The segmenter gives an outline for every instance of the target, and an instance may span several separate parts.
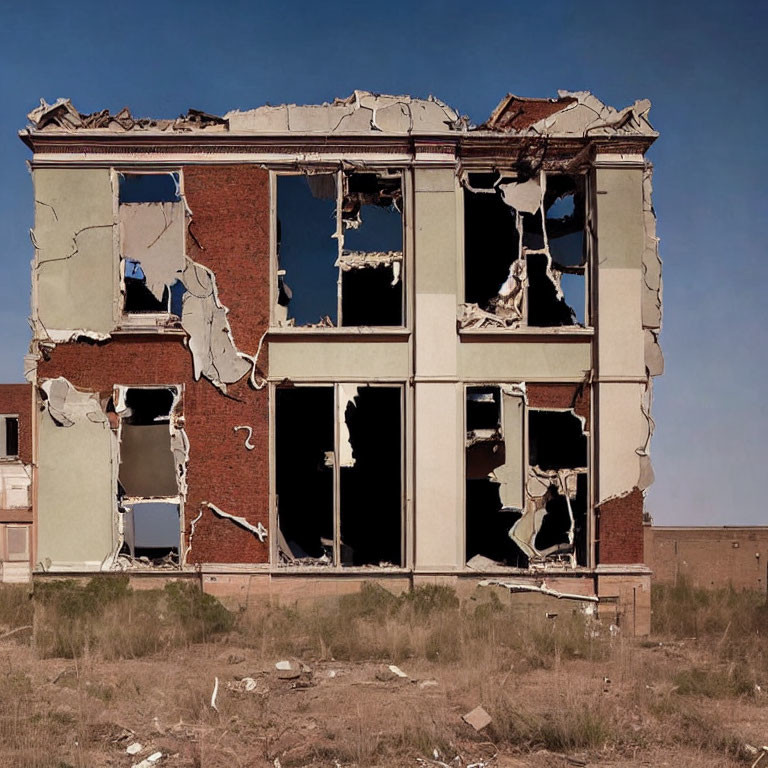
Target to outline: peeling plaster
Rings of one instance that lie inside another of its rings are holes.
[[[252,427],[245,425],[241,425],[233,427],[233,431],[236,433],[241,430],[247,431],[247,433],[244,444],[245,448],[250,451],[255,449],[255,445],[251,441],[253,433]]]
[[[268,532],[260,522],[255,526],[249,522],[243,517],[229,514],[210,502],[202,502],[206,506],[216,515],[224,519],[232,520],[232,522],[257,536],[260,542],[264,543]]]

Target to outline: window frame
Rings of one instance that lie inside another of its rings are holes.
[[[412,314],[410,306],[412,291],[410,283],[409,254],[411,249],[409,244],[410,238],[409,213],[411,206],[410,176],[406,168],[398,164],[379,164],[347,172],[337,166],[305,166],[303,170],[275,167],[270,169],[270,297],[269,332],[280,334],[358,334],[362,332],[372,332],[383,335],[401,335],[410,333],[410,318]],[[396,326],[358,325],[343,325],[342,308],[342,269],[340,263],[336,264],[337,274],[337,286],[336,303],[337,321],[335,325],[315,327],[304,325],[278,325],[276,309],[278,295],[278,274],[280,270],[278,247],[278,178],[282,176],[307,176],[324,173],[336,175],[336,206],[334,216],[335,230],[329,229],[329,236],[337,240],[337,262],[340,262],[344,246],[344,229],[342,219],[342,204],[345,190],[344,176],[356,172],[380,174],[395,172],[399,175],[403,205],[402,217],[402,256],[399,280],[402,286],[401,301],[401,324]]]
[[[281,532],[277,499],[276,476],[276,442],[277,438],[276,407],[276,393],[282,386],[273,382],[269,384],[270,418],[270,468],[269,518],[270,530],[276,534],[270,537],[270,566],[282,573],[313,571],[341,573],[367,572],[376,571],[384,573],[403,572],[408,570],[408,537],[407,533],[408,507],[406,496],[408,463],[407,459],[407,424],[406,419],[407,387],[404,381],[372,382],[366,380],[324,381],[311,381],[292,382],[291,388],[333,388],[334,427],[333,506],[333,560],[329,565],[295,564],[281,562],[279,552],[279,542]],[[344,566],[341,561],[341,499],[340,495],[341,471],[339,464],[340,431],[339,426],[340,388],[352,386],[399,389],[400,399],[400,564],[384,568],[370,565],[354,566]]]

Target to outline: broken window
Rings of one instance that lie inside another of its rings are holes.
[[[403,292],[402,272],[403,256],[402,177],[399,171],[341,172],[277,176],[277,274],[275,322],[283,326],[330,327],[370,326],[398,327],[403,325]]]
[[[19,449],[19,419],[17,415],[0,415],[0,458],[17,458]]]
[[[144,322],[153,315],[180,318],[185,288],[181,280],[185,265],[184,248],[185,222],[186,213],[180,190],[179,173],[143,174],[119,173],[118,177],[119,195],[120,255],[121,288],[123,299],[123,312],[126,317],[135,316],[133,321]]]
[[[466,554],[468,566],[480,570],[498,566],[523,568],[557,562],[573,566],[587,564],[587,435],[584,430],[584,421],[571,410],[544,410],[527,408],[524,385],[468,386],[466,394]]]
[[[180,398],[180,387],[136,388],[119,387],[107,406],[110,422],[117,433],[120,460],[118,474],[118,507],[122,515],[124,553],[134,558],[146,557],[153,561],[168,559],[176,562],[178,558],[180,535],[181,492],[184,481],[186,455],[185,442],[178,424],[180,418],[177,409]]]
[[[280,387],[276,391],[276,498],[278,529],[278,554],[282,564],[397,567],[402,564],[402,388],[398,386],[365,386],[351,383],[323,386]]]
[[[586,325],[586,276],[585,199],[583,177],[558,174],[541,174],[525,179],[510,173],[496,171],[491,173],[467,173],[464,179],[464,229],[465,291],[460,324],[464,328],[498,327],[503,328]]]

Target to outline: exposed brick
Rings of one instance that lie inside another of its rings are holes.
[[[603,564],[636,564],[643,563],[644,551],[643,514],[644,498],[641,490],[634,488],[631,492],[625,495],[605,502],[597,507],[598,533],[598,563]]]
[[[0,414],[19,414],[19,457],[21,461],[28,464],[32,462],[31,427],[31,399],[32,393],[31,384],[25,383],[17,384],[0,384]]]
[[[566,384],[526,383],[526,390],[529,407],[538,408],[573,409],[575,413],[585,419],[585,430],[588,431],[590,426],[590,393],[587,384]]]

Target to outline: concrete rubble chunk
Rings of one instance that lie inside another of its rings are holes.
[[[474,709],[462,716],[462,720],[471,726],[475,731],[479,732],[488,726],[492,721],[492,719],[485,709],[480,706],[474,707]]]
[[[160,762],[163,756],[162,752],[159,751],[152,754],[143,760],[138,763],[135,763],[131,768],[151,768]]]

